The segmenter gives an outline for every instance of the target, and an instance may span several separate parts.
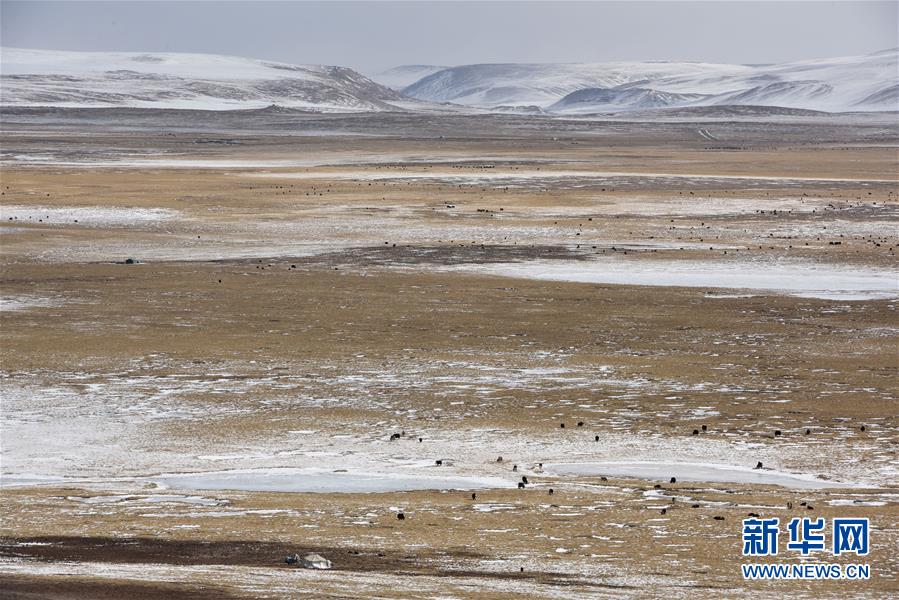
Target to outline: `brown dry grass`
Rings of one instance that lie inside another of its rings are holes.
[[[708,241],[739,246],[760,259],[787,257],[859,265],[894,266],[895,238],[876,243],[858,238],[833,247],[818,234],[754,243],[773,227],[871,220],[875,201],[895,209],[896,185],[816,185],[806,200],[822,210],[812,215],[675,216],[678,232],[667,218],[611,213],[607,207],[684,197],[691,189],[589,190],[522,190],[329,180],[326,167],[318,180],[258,179],[239,171],[115,169],[5,168],[2,183],[4,205],[145,207],[179,209],[183,217],[147,228],[83,227],[73,224],[5,222],[28,231],[3,235],[0,281],[5,296],[66,297],[67,303],[37,310],[0,313],[0,361],[7,376],[61,385],[69,373],[90,372],[98,382],[143,362],[142,375],[203,377],[226,368],[235,378],[290,377],[292,386],[313,397],[332,393],[321,381],[321,369],[348,376],[364,368],[402,373],[426,366],[439,375],[457,375],[447,363],[461,360],[513,370],[532,368],[539,353],[564,353],[564,365],[576,372],[611,366],[617,378],[660,384],[637,398],[602,387],[580,390],[511,388],[461,406],[442,387],[385,390],[380,405],[356,401],[295,409],[273,389],[246,395],[195,394],[184,400],[201,407],[221,402],[249,410],[239,414],[147,424],[143,445],[179,453],[284,439],[290,431],[313,428],[323,437],[340,433],[375,436],[400,428],[456,435],[483,428],[542,441],[607,433],[685,442],[698,424],[709,425],[703,439],[755,445],[758,453],[783,454],[784,467],[816,472],[796,460],[826,451],[829,471],[844,472],[897,460],[895,301],[847,303],[772,295],[710,299],[705,290],[555,283],[436,272],[433,264],[505,259],[532,243],[534,258],[567,254],[580,237],[603,241]],[[814,516],[870,516],[875,528],[872,580],[852,586],[851,593],[895,594],[897,506],[829,506],[826,500],[850,497],[846,491],[799,491],[736,485],[664,485],[664,492],[683,496],[662,516],[646,482],[584,480],[578,484],[540,477],[529,490],[480,490],[476,503],[508,503],[510,510],[478,512],[465,491],[327,495],[217,492],[229,510],[290,510],[286,513],[213,516],[195,507],[153,505],[83,505],[67,497],[100,493],[95,489],[3,489],[3,553],[49,561],[221,564],[277,569],[282,553],[299,548],[321,549],[343,571],[374,575],[391,590],[374,592],[359,580],[354,595],[427,596],[408,581],[435,577],[458,595],[484,598],[554,594],[655,593],[639,587],[646,576],[671,594],[738,595],[756,589],[778,594],[841,595],[851,588],[838,583],[745,584],[739,576],[739,521],[751,510],[782,516],[807,514],[802,502],[814,504]],[[492,153],[556,160],[540,168],[895,179],[894,149],[757,145],[747,152],[703,150],[698,142],[641,135],[570,145],[547,140],[446,142],[356,139],[355,153],[472,157]],[[67,590],[57,578],[10,578],[7,597],[161,597],[219,585],[223,593],[250,594],[242,574],[218,578],[206,571],[192,589],[126,589],[91,579]],[[232,159],[346,151],[342,140],[265,138],[239,149],[206,153]],[[704,197],[799,197],[804,190],[773,187],[701,191]],[[183,252],[182,259],[120,265],[132,248]],[[322,256],[284,255],[278,248],[299,238],[335,246]],[[265,258],[208,260],[209,253],[231,254],[247,246],[272,248]],[[304,582],[306,593],[340,597],[351,593],[331,581]],[[727,260],[720,251],[669,251],[672,258]],[[508,579],[532,586],[503,593],[483,581]],[[466,240],[446,240],[440,228],[462,224]],[[147,139],[114,143],[177,146],[187,141]],[[68,253],[94,246],[101,257],[67,259]],[[550,231],[538,240],[520,232],[529,227]],[[678,383],[678,406],[671,409],[669,383]],[[559,423],[581,421],[587,428],[559,431]],[[426,262],[415,253],[422,247],[439,251]],[[51,546],[14,546],[28,540],[51,541]],[[428,444],[403,451],[426,458]],[[405,507],[407,520],[396,521],[395,506]],[[113,138],[101,137],[87,142],[101,148]],[[511,240],[487,242],[506,230]],[[824,210],[835,202],[848,213]],[[122,539],[145,539],[125,548]]]

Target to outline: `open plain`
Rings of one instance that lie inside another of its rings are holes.
[[[0,598],[240,597],[421,598],[748,597],[759,593],[883,598],[899,593],[899,435],[897,417],[899,130],[894,113],[842,114],[691,112],[596,119],[476,114],[317,114],[275,109],[221,112],[120,109],[8,109],[3,112],[0,235],[2,426]],[[742,521],[751,512],[767,517],[868,517],[872,523],[869,581],[750,582],[740,575]],[[282,563],[285,555],[310,551],[332,560],[332,571],[296,569]]]

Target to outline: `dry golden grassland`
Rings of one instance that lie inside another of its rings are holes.
[[[58,155],[125,161],[94,166],[8,162],[3,166],[0,261],[3,403],[3,474],[9,483],[1,491],[0,598],[325,597],[738,597],[761,593],[799,597],[888,596],[899,592],[896,294],[849,300],[716,285],[680,287],[547,280],[506,274],[613,263],[626,272],[661,272],[683,265],[763,275],[785,268],[845,276],[894,272],[898,194],[895,145],[845,142],[840,127],[803,138],[799,129],[726,124],[744,140],[725,148],[705,148],[694,127],[618,123],[603,130],[501,129],[504,135],[394,136],[228,134],[237,144],[212,146],[185,132],[73,135],[70,128],[11,128],[3,138],[10,153],[53,147]],[[764,516],[869,517],[873,526],[870,581],[749,583],[741,577],[741,520],[751,512]],[[171,474],[282,468],[503,481],[474,489],[329,493],[180,489],[163,480]],[[833,487],[691,481],[688,468],[671,467],[675,483],[615,476],[557,474],[551,465],[601,461],[712,463],[795,475]],[[317,551],[334,562],[332,571],[308,571],[281,564],[286,553]],[[187,161],[181,168],[128,163],[133,155]]]

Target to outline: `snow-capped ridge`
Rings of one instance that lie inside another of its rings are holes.
[[[656,110],[710,106],[755,106],[831,112],[854,111],[899,111],[899,49],[894,48],[860,56],[805,60],[773,65],[739,65],[680,61],[581,63],[485,63],[444,68],[432,65],[404,65],[375,76],[381,83],[344,66],[301,65],[223,55],[143,52],[78,52],[0,48],[0,104],[5,107],[123,107],[213,110],[261,109],[273,105],[288,109],[312,111],[487,111],[523,114],[589,115],[595,113]]]
[[[652,107],[730,105],[773,106],[831,112],[865,110],[899,110],[895,87],[899,82],[899,49],[890,49],[860,56],[805,60],[782,64],[742,65],[666,61],[560,64],[477,64],[454,67],[433,73],[403,89],[404,94],[423,100],[457,103],[485,108],[535,105],[555,113],[585,113],[643,109]]]
[[[583,112],[611,112],[626,110],[646,109],[688,105],[703,100],[706,96],[698,94],[683,94],[663,92],[649,88],[626,85],[613,88],[586,88],[569,94],[548,108],[547,112],[564,112],[568,113]]]
[[[0,53],[0,101],[5,106],[114,107],[177,108],[223,110],[262,108],[273,104],[309,110],[348,111],[399,110],[392,102],[409,102],[399,94],[346,67],[323,65],[299,65],[221,55],[173,53],[78,52],[1,48]]]

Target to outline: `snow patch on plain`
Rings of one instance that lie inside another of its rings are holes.
[[[71,226],[76,225],[90,227],[147,225],[179,217],[181,213],[175,210],[158,208],[99,206],[54,207],[35,205],[10,205],[0,207],[0,220],[7,221],[11,219],[22,224],[63,225]]]
[[[899,298],[899,273],[890,270],[858,267],[849,268],[818,264],[805,264],[797,262],[756,262],[746,261],[723,263],[690,260],[674,261],[639,259],[629,260],[622,257],[605,257],[594,261],[533,261],[518,263],[502,263],[438,267],[443,270],[472,272],[518,278],[603,284],[672,287],[691,287],[760,290],[800,297],[845,301]]]
[[[251,469],[218,472],[166,475],[154,478],[155,482],[177,489],[265,491],[315,493],[367,493],[421,490],[467,489],[512,487],[509,481],[500,478],[422,475],[413,473],[384,473],[332,472],[310,469]]]
[[[656,462],[634,461],[636,462],[597,462],[548,464],[543,467],[549,473],[562,476],[605,476],[666,481],[675,476],[678,481],[718,482],[727,483],[770,485],[799,489],[835,488],[855,487],[860,484],[840,483],[819,479],[811,475],[789,473],[764,469],[754,469],[729,465],[702,463]]]

